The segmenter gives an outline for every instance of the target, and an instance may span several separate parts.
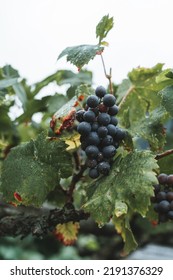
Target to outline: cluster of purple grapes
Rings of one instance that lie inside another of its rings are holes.
[[[111,167],[112,159],[116,153],[116,149],[119,147],[119,143],[125,138],[125,132],[117,126],[118,122],[116,116],[118,112],[118,107],[116,104],[116,98],[112,94],[108,94],[103,86],[98,86],[95,91],[95,95],[90,95],[87,99],[86,103],[85,110],[79,110],[76,114],[76,118],[79,122],[77,129],[80,135],[81,148],[85,151],[87,158],[86,164],[89,169],[89,176],[94,179],[99,177],[100,174],[104,175],[108,175]]]
[[[159,222],[165,222],[169,220],[173,220],[173,174],[168,175],[164,173],[161,173],[158,177],[159,184],[155,185],[154,186],[154,197],[151,199],[154,204],[154,209],[158,214]]]

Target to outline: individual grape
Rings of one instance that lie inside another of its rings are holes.
[[[99,108],[98,106],[99,112],[104,113],[102,112],[106,113],[108,111],[108,107],[101,103],[100,105],[99,103]]]
[[[85,121],[82,122],[78,125],[77,130],[79,133],[79,134],[84,135],[88,135],[90,133],[91,129],[91,125],[87,122],[83,122]]]
[[[89,159],[91,159],[96,158],[99,152],[99,150],[96,146],[92,145],[89,145],[85,150],[85,152]]]
[[[113,144],[113,139],[111,135],[108,135],[102,139],[101,143],[102,147],[104,146],[108,146]]]
[[[89,107],[94,108],[98,106],[99,105],[99,101],[98,97],[94,95],[90,95],[87,99],[87,101],[86,102]]]
[[[113,136],[114,137],[117,133],[117,129],[113,124],[109,124],[107,127],[109,135]]]
[[[116,149],[113,145],[109,145],[109,146],[104,147],[102,151],[103,155],[103,157],[108,158],[109,158],[113,157],[116,153]]]
[[[80,110],[76,112],[76,117],[77,121],[81,122],[84,121],[83,116],[85,112],[84,110]]]
[[[173,220],[173,211],[171,209],[169,212],[168,210],[167,217],[171,220]]]
[[[109,115],[113,116],[117,115],[117,114],[119,110],[118,106],[117,105],[113,105],[115,106],[110,107],[108,111]]]
[[[163,185],[167,184],[167,181],[168,175],[164,173],[162,173],[158,175],[158,180],[161,185]]]
[[[95,179],[99,177],[99,173],[97,169],[98,168],[91,168],[89,171],[89,176],[93,179]]]
[[[86,163],[87,167],[91,168],[95,168],[97,165],[97,161],[94,159],[88,159]]]
[[[111,106],[115,105],[116,100],[115,96],[114,96],[111,94],[106,94],[103,98],[103,104],[108,107],[113,107]]]
[[[89,122],[89,123],[94,122],[94,121],[96,117],[95,113],[92,111],[86,111],[83,116],[84,121]]]
[[[125,139],[125,131],[124,131],[119,128],[117,128],[117,131],[115,137],[117,141],[120,141]]]
[[[91,126],[91,130],[96,132],[97,131],[98,131],[99,126],[97,122],[94,122]]]
[[[166,193],[166,199],[169,201],[173,201],[173,192],[171,191],[170,191]]]
[[[169,211],[170,209],[170,204],[167,200],[163,200],[159,202],[158,205],[158,212],[163,213],[165,213]]]
[[[86,141],[88,145],[93,145],[98,146],[100,142],[100,139],[97,133],[98,132],[90,132],[88,136],[86,137]]]
[[[95,91],[96,96],[100,97],[98,98],[103,98],[107,93],[105,88],[102,86],[98,86]]]
[[[110,118],[109,114],[105,113],[103,113],[99,114],[99,116],[97,118],[97,120],[100,125],[107,126],[110,122]]]
[[[104,175],[108,175],[110,170],[110,164],[107,162],[104,161],[98,164],[98,169],[99,173]]]
[[[169,175],[168,174],[167,181],[168,186],[169,185],[173,185],[173,174]]]
[[[166,200],[167,196],[166,192],[162,191],[161,191],[156,195],[156,199],[158,203],[159,202],[163,200]]]
[[[97,131],[100,138],[106,137],[105,136],[108,134],[108,130],[105,126],[101,126],[97,129],[99,130]]]
[[[117,126],[118,122],[118,119],[116,117],[112,116],[111,115],[110,124],[111,124],[115,126]]]

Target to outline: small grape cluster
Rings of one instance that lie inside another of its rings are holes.
[[[91,95],[87,98],[86,103],[85,109],[77,111],[76,118],[79,123],[77,127],[77,130],[81,136],[80,135],[81,148],[85,151],[87,158],[86,164],[89,169],[89,176],[94,179],[99,177],[100,174],[104,175],[108,175],[110,170],[113,158],[120,143],[125,137],[125,132],[117,126],[118,122],[116,116],[118,112],[118,107],[116,104],[116,98],[112,94],[108,94],[106,90],[103,86],[98,86],[95,91],[95,95]]]
[[[151,200],[154,204],[154,209],[158,214],[159,222],[165,222],[169,220],[173,220],[173,174],[168,175],[164,173],[160,173],[158,177],[159,184],[155,185],[154,186],[154,198],[153,196]]]

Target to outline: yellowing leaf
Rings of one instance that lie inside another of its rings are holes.
[[[69,223],[59,224],[57,225],[54,232],[55,237],[65,245],[67,246],[69,245],[73,245],[77,238],[78,231],[80,227],[79,223],[77,222],[75,223],[71,222],[67,222]]]
[[[65,143],[69,146],[65,149],[68,151],[78,148],[80,145],[80,136],[81,135],[77,134],[75,135],[69,139],[65,140]]]

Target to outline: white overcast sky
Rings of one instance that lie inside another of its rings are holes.
[[[104,54],[105,63],[108,70],[111,66],[113,73],[113,81],[117,83],[121,82],[127,75],[130,70],[138,66],[151,67],[159,62],[165,64],[165,68],[173,66],[173,0],[88,0],[84,1],[80,0],[20,0],[0,0],[0,67],[7,63],[17,68],[22,76],[27,78],[29,83],[33,83],[43,78],[59,69],[70,69],[77,72],[76,67],[66,62],[65,57],[56,62],[59,53],[68,46],[83,44],[96,44],[95,31],[96,25],[103,16],[108,14],[114,17],[114,27],[110,32],[107,39],[110,45],[105,49]],[[100,56],[90,62],[86,68],[90,70],[94,71],[94,80],[95,84],[107,85],[107,81],[104,76]]]

